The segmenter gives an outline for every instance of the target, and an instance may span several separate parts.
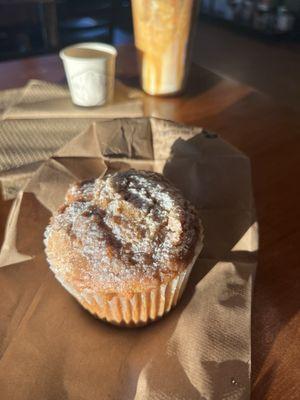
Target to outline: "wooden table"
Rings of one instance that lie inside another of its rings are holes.
[[[300,217],[300,118],[296,113],[276,103],[266,96],[245,85],[222,77],[200,67],[193,67],[187,91],[184,96],[175,98],[146,97],[146,111],[160,117],[190,124],[198,125],[217,132],[226,140],[247,154],[252,161],[253,183],[260,229],[260,244],[259,261],[254,292],[252,323],[252,398],[258,400],[297,399],[296,385],[300,382],[299,367],[299,332],[300,320],[298,311],[299,307],[300,279],[299,273]],[[42,79],[55,82],[61,82],[65,79],[62,67],[57,56],[48,56],[4,63],[0,64],[0,89],[22,86],[30,78]],[[128,82],[136,83],[136,66],[132,48],[121,48],[118,61],[118,75]],[[2,202],[0,206],[0,229],[3,229],[9,205]]]

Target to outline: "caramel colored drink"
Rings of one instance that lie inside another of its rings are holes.
[[[139,57],[141,80],[142,87],[145,92],[152,95],[164,95],[173,94],[179,92],[184,88],[189,64],[189,51],[191,43],[191,36],[196,19],[198,6],[198,0],[132,0],[132,5],[135,40],[135,44],[138,51]]]

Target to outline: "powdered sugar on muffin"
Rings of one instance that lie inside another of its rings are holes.
[[[130,170],[114,174],[102,179],[75,184],[68,190],[64,204],[55,214],[45,232],[46,251],[51,268],[64,280],[75,279],[77,288],[94,290],[127,291],[144,286],[154,287],[162,282],[166,282],[185,269],[194,256],[195,248],[199,240],[201,228],[198,214],[195,209],[169,181],[159,174],[148,171]]]

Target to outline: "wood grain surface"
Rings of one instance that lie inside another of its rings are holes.
[[[299,398],[297,387],[300,381],[299,332],[300,321],[299,312],[300,275],[299,270],[300,258],[299,254],[300,232],[299,226],[300,216],[300,119],[297,113],[275,102],[265,95],[256,91],[250,87],[215,74],[199,66],[193,66],[186,92],[182,97],[155,97],[145,96],[145,109],[148,114],[189,124],[198,125],[215,132],[249,156],[252,162],[253,184],[260,231],[260,243],[259,260],[253,299],[252,328],[252,399],[286,400]],[[0,90],[24,85],[28,79],[32,78],[58,82],[64,82],[64,71],[57,55],[0,63]],[[124,47],[119,49],[118,66],[118,77],[128,84],[138,85],[134,48]],[[3,234],[3,230],[10,203],[0,201],[0,241]]]

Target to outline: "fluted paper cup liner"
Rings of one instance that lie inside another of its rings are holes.
[[[201,233],[195,252],[193,259],[185,270],[180,273],[168,282],[160,285],[153,289],[147,291],[135,293],[127,296],[121,294],[97,293],[87,290],[79,291],[55,273],[56,278],[69,293],[73,295],[84,308],[97,317],[115,325],[132,327],[145,325],[158,319],[170,311],[179,301],[183,293],[194,264],[203,247],[202,242],[203,237]],[[54,273],[56,269],[50,266]]]

